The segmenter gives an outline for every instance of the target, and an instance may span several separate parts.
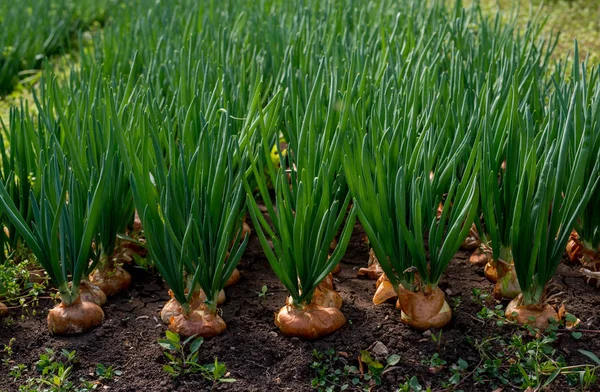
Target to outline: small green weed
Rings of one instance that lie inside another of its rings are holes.
[[[39,356],[34,366],[30,370],[25,364],[13,364],[7,361],[2,364],[5,366],[10,366],[9,375],[15,382],[19,383],[19,392],[36,392],[40,391],[53,392],[87,392],[95,390],[102,386],[101,381],[105,380],[110,381],[123,373],[118,370],[114,370],[112,366],[107,367],[102,364],[98,364],[96,368],[96,375],[100,378],[97,380],[88,380],[81,378],[78,380],[74,380],[73,371],[74,367],[77,363],[76,355],[76,351],[62,350],[59,352],[46,348],[44,352]],[[10,352],[6,348],[11,346],[5,346],[5,352]]]
[[[203,343],[203,337],[192,336],[183,341],[178,334],[167,330],[165,338],[157,340],[158,342],[166,351],[162,352],[168,361],[168,364],[163,366],[164,371],[168,373],[171,377],[176,378],[182,375],[199,373],[206,379],[215,383],[229,383],[237,381],[233,378],[228,377],[228,373],[226,367],[223,363],[219,363],[216,357],[214,363],[203,365],[198,362],[199,358],[199,350]]]
[[[314,389],[324,392],[342,391],[349,390],[369,391],[375,386],[381,385],[381,376],[393,368],[401,360],[399,355],[393,354],[387,357],[384,364],[374,359],[369,352],[361,349],[359,358],[358,367],[350,364],[346,353],[338,353],[333,349],[329,349],[325,352],[313,351],[314,361],[310,367],[315,371],[316,375],[311,384]],[[362,365],[366,365],[366,369]]]

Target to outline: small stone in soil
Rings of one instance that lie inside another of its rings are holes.
[[[381,342],[377,341],[369,348],[368,352],[369,351],[378,359],[384,359],[388,357],[389,352],[388,348]]]

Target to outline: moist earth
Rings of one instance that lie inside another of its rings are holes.
[[[45,349],[76,351],[77,362],[74,366],[72,380],[93,380],[97,363],[122,371],[122,375],[100,387],[112,391],[183,391],[210,390],[251,391],[310,391],[315,372],[311,367],[314,350],[325,351],[331,348],[348,356],[343,360],[357,367],[359,352],[380,341],[390,353],[400,355],[401,361],[383,375],[381,385],[371,389],[377,391],[396,391],[399,385],[416,376],[421,384],[437,391],[444,390],[442,386],[451,376],[448,367],[462,358],[470,364],[469,371],[481,360],[474,343],[497,336],[508,340],[517,331],[514,325],[497,326],[495,320],[481,320],[476,315],[483,307],[472,293],[474,288],[491,295],[493,286],[483,275],[483,268],[468,264],[469,252],[459,251],[450,264],[440,285],[453,309],[453,321],[442,330],[441,341],[436,342],[431,333],[420,333],[400,323],[400,315],[393,302],[375,306],[371,301],[376,282],[357,278],[357,269],[367,265],[368,249],[363,240],[364,232],[358,224],[342,262],[342,270],[335,278],[335,285],[344,300],[342,310],[349,323],[330,336],[311,342],[282,336],[274,323],[274,315],[286,301],[286,291],[272,272],[256,237],[252,237],[247,250],[239,266],[243,278],[235,286],[226,289],[227,300],[222,309],[222,316],[228,325],[224,334],[205,341],[200,350],[200,363],[211,363],[216,358],[226,366],[235,383],[214,385],[202,378],[201,374],[186,375],[174,380],[162,368],[167,363],[156,340],[163,337],[166,329],[159,319],[160,308],[169,300],[166,286],[157,274],[137,268],[129,268],[134,280],[130,289],[118,296],[110,298],[104,309],[106,318],[102,326],[88,333],[72,337],[56,337],[49,334],[46,321],[47,312],[55,304],[46,298],[27,312],[11,309],[11,316],[0,322],[0,348],[15,337],[10,358],[0,350],[0,359],[8,359],[7,364],[0,364],[0,391],[17,391],[22,380],[15,382],[8,374],[11,366],[24,363],[29,370],[24,379],[34,374],[35,363]],[[565,261],[560,266],[554,280],[562,292],[558,298],[566,303],[567,311],[582,319],[580,329],[596,331],[600,329],[599,311],[600,292],[583,282],[577,267]],[[587,332],[577,341],[566,331],[557,333],[558,339],[553,345],[570,366],[591,362],[577,351],[582,348],[600,355],[600,343],[595,332]],[[434,373],[427,362],[436,351],[449,365]],[[491,391],[490,385],[476,385],[472,378],[462,382],[459,389],[466,391]],[[562,376],[551,385],[551,390],[560,391],[570,390]],[[269,288],[265,297],[258,296],[264,284]],[[488,307],[496,306],[495,300],[488,300]],[[510,391],[512,387],[504,387],[503,391]]]

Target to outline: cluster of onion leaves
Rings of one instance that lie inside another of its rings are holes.
[[[64,86],[59,85],[56,78],[51,77],[51,70],[46,68],[46,75],[40,83],[39,96],[35,96],[40,119],[49,127],[59,127],[61,144],[70,161],[70,165],[79,181],[90,186],[98,181],[97,168],[102,166],[105,153],[109,148],[109,143],[116,143],[115,132],[115,122],[122,121],[122,110],[127,100],[136,93],[129,82],[118,87],[111,87],[99,77],[99,73],[82,74],[78,79],[75,72],[71,74],[72,82]],[[106,184],[104,192],[104,207],[107,211],[101,216],[94,239],[97,259],[90,267],[89,274],[98,265],[99,269],[112,269],[112,258],[118,235],[124,233],[134,214],[134,204],[129,181],[129,175],[122,160],[120,151],[116,150],[109,158],[110,179]],[[110,116],[110,104],[119,109],[117,116]]]
[[[39,67],[45,57],[68,51],[70,39],[81,29],[89,27],[93,22],[104,22],[108,10],[116,8],[117,4],[109,0],[58,0],[42,3],[36,0],[24,0],[17,2],[0,2],[0,14],[3,28],[0,32],[0,47],[4,49],[0,57],[0,93],[4,95],[12,91],[18,84],[19,79],[31,80],[29,76],[24,77],[20,72],[24,70],[30,70]],[[27,71],[24,75],[31,74]]]
[[[294,306],[301,308],[311,303],[315,289],[340,261],[348,245],[355,221],[354,208],[346,218],[351,199],[340,166],[340,135],[334,132],[338,123],[338,114],[335,108],[335,74],[324,84],[324,71],[319,71],[305,96],[307,102],[300,106],[297,95],[284,97],[280,90],[261,111],[259,128],[260,132],[251,168],[245,181],[248,207],[258,237],[273,270],[288,292]],[[285,122],[286,138],[289,142],[287,153],[283,154],[279,145],[280,113],[282,105],[288,99],[292,100],[286,107],[292,108]],[[248,179],[252,178],[270,219],[264,218]],[[272,145],[276,145],[281,164],[277,168],[271,158]],[[330,255],[330,246],[344,225],[336,247]],[[274,196],[270,193],[267,184],[267,176],[274,188]],[[290,84],[295,83],[291,70],[286,79]],[[332,89],[327,91],[326,85]]]
[[[143,225],[149,253],[156,268],[166,282],[186,315],[191,312],[190,303],[198,289],[203,290],[206,296],[205,305],[211,314],[216,314],[218,296],[241,258],[249,238],[240,243],[245,191],[243,187],[244,160],[240,156],[234,127],[227,113],[219,109],[221,103],[217,94],[213,95],[206,110],[199,95],[187,106],[178,108],[176,114],[172,119],[163,118],[155,100],[151,100],[144,111],[151,114],[139,119],[139,137],[131,138],[123,131],[119,140],[127,168],[131,173],[130,179],[136,207]]]
[[[7,192],[26,222],[31,222],[33,211],[31,207],[30,194],[38,195],[39,182],[36,183],[39,154],[38,140],[33,126],[34,122],[28,116],[29,108],[27,104],[22,103],[21,108],[11,107],[9,114],[8,125],[0,120],[1,127],[0,138],[0,157],[1,161],[0,180],[5,186]],[[6,214],[1,214],[1,223],[4,229],[0,234],[0,264],[8,259],[15,259],[21,256],[16,253],[20,245],[23,245],[23,238],[9,219]],[[5,145],[5,138],[9,142]]]
[[[372,247],[385,273],[394,287],[401,285],[407,290],[415,284],[427,291],[435,289],[448,264],[466,237],[476,214],[478,203],[477,174],[480,164],[479,153],[470,146],[479,144],[479,135],[471,125],[463,135],[457,131],[451,139],[432,123],[438,103],[433,98],[429,107],[423,108],[423,114],[415,117],[400,117],[402,113],[416,113],[420,98],[411,102],[410,97],[419,95],[421,81],[417,81],[405,92],[394,92],[389,88],[380,91],[369,115],[355,119],[344,144],[344,167],[359,219],[365,229]],[[418,272],[419,279],[415,283],[413,272]],[[442,212],[438,215],[439,203],[443,203]],[[399,99],[404,94],[408,99]],[[365,118],[371,120],[365,124]]]
[[[578,120],[576,114],[580,97],[578,92],[581,81],[572,81],[574,87],[569,95],[558,89],[550,98],[549,106],[555,109],[548,112],[542,131],[536,134],[532,121],[525,121],[525,128],[511,137],[518,138],[516,145],[521,156],[516,175],[518,179],[517,193],[514,200],[512,220],[511,239],[515,268],[522,294],[523,305],[533,305],[542,303],[546,293],[546,285],[555,273],[563,255],[572,228],[588,203],[600,180],[599,176],[600,160],[597,151],[593,151],[592,144],[597,125],[580,127],[578,134],[575,132]],[[523,115],[527,118],[531,117],[525,108]]]
[[[590,140],[590,150],[592,157],[600,154],[600,67],[588,68],[587,62],[580,62],[578,48],[576,44],[574,53],[574,57],[569,84],[562,86],[567,89],[575,89],[571,93],[575,95],[573,102],[573,125],[575,136],[573,149],[584,133],[589,134]],[[590,199],[575,223],[575,229],[584,248],[595,253],[600,258],[600,186],[596,186],[591,194]],[[583,176],[583,188],[596,182],[595,161],[590,158]]]
[[[79,299],[81,279],[88,273],[93,238],[104,207],[104,193],[108,170],[103,166],[99,168],[98,181],[92,185],[79,181],[53,134],[49,134],[47,146],[43,142],[40,153],[40,194],[38,198],[30,191],[30,199],[32,211],[32,222],[27,222],[7,191],[7,184],[0,182],[0,208],[13,224],[59,291],[62,303],[66,306],[76,303]]]
[[[480,120],[482,157],[479,181],[481,214],[486,227],[479,225],[480,221],[476,218],[476,224],[485,244],[491,247],[493,260],[502,260],[508,263],[512,263],[511,240],[510,236],[514,213],[513,205],[519,184],[518,167],[523,164],[519,148],[518,132],[525,127],[523,119],[517,115],[522,106],[537,107],[534,101],[542,95],[538,91],[540,83],[535,72],[531,72],[526,69],[536,62],[529,61],[522,65],[524,69],[519,71],[528,77],[517,81],[513,75],[514,71],[508,67],[503,67],[501,81],[483,90],[481,101],[483,108]],[[542,121],[543,109],[530,112],[535,117],[530,121]]]

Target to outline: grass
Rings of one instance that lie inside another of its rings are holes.
[[[500,11],[506,19],[513,10],[520,9],[518,17],[519,25],[525,26],[532,15],[539,11],[541,16],[548,19],[543,31],[546,35],[551,32],[560,32],[560,37],[554,55],[557,58],[563,57],[572,51],[574,39],[577,39],[582,57],[589,53],[591,64],[598,64],[600,60],[600,4],[597,0],[471,0],[465,0],[465,6],[475,1],[479,1],[484,12],[492,15],[496,12]]]

